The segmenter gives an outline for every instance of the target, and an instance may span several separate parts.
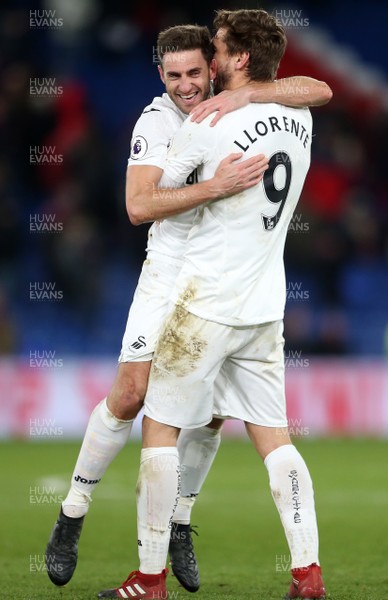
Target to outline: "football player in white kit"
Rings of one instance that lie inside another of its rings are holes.
[[[318,555],[318,535],[312,481],[303,458],[292,444],[288,434],[284,388],[283,319],[286,294],[283,254],[287,230],[302,189],[310,163],[312,120],[308,109],[294,109],[271,103],[263,105],[249,105],[227,115],[215,127],[210,127],[214,114],[198,124],[188,119],[174,137],[164,166],[164,182],[179,187],[196,167],[201,182],[211,178],[220,160],[234,150],[241,150],[247,158],[262,149],[269,158],[269,165],[262,182],[225,200],[208,203],[201,208],[187,239],[184,260],[172,297],[173,303],[155,349],[146,398],[143,425],[143,446],[137,491],[139,568],[118,588],[101,592],[98,597],[146,598],[165,597],[166,563],[170,533],[169,525],[180,494],[179,454],[176,446],[179,430],[205,426],[214,417],[244,419],[247,431],[268,471],[271,491],[282,522],[292,558],[292,582],[286,598],[323,599],[325,595]],[[233,90],[255,81],[273,81],[286,45],[284,30],[274,17],[261,10],[218,11],[215,21],[216,35],[214,39],[218,86]],[[219,386],[214,396],[214,382]]]
[[[235,163],[242,154],[240,150],[225,159],[213,179],[179,190],[160,189],[168,144],[190,110],[209,94],[209,78],[212,74],[210,37],[206,28],[184,26],[179,28],[171,28],[159,36],[158,47],[166,47],[167,37],[172,48],[175,34],[185,38],[185,46],[169,60],[168,52],[160,71],[168,93],[154,100],[144,111],[135,127],[132,140],[127,179],[127,209],[133,223],[163,219],[154,223],[149,232],[148,252],[130,311],[119,360],[118,373],[109,396],[98,405],[91,416],[73,475],[71,488],[63,504],[46,550],[46,561],[49,577],[57,585],[63,585],[71,579],[77,563],[77,545],[92,493],[110,463],[127,441],[134,419],[141,407],[145,393],[150,363],[158,334],[166,314],[170,292],[180,269],[188,232],[192,226],[195,212],[186,212],[207,201],[228,196],[256,184],[266,166],[267,160],[254,158],[243,163]],[[199,577],[190,535],[190,514],[192,506],[214,458],[220,441],[219,430],[222,421],[216,420],[209,426],[181,433],[179,442],[187,477],[187,492],[182,494],[175,533],[177,553],[183,542],[183,570],[176,565],[177,576],[185,588],[195,592],[199,585]],[[294,89],[300,86],[300,80],[285,86],[281,101],[289,103],[324,103],[327,98],[327,85],[306,78],[305,82],[311,86],[311,94],[300,98]],[[245,88],[246,100],[240,95],[239,101],[280,99],[279,90],[274,88],[264,91]],[[195,182],[195,173],[190,182]]]

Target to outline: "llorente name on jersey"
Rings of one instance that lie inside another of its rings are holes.
[[[244,130],[240,139],[240,141],[234,139],[234,142],[239,148],[245,152],[260,138],[256,136],[263,137],[270,133],[275,133],[275,131],[284,131],[294,135],[299,139],[305,148],[306,148],[309,138],[306,128],[297,120],[284,116],[280,119],[274,116],[270,116],[264,120],[260,120],[255,123],[250,130]]]

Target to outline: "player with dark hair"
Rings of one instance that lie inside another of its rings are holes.
[[[272,103],[259,105],[251,104],[227,115],[214,127],[210,127],[213,114],[199,124],[187,120],[174,136],[166,161],[163,178],[166,183],[181,186],[188,174],[197,167],[201,182],[210,179],[219,161],[234,149],[241,149],[248,158],[260,147],[269,158],[269,167],[260,183],[226,200],[208,203],[201,208],[187,240],[184,261],[173,292],[171,308],[155,349],[145,402],[145,416],[143,422],[143,446],[137,490],[139,570],[133,571],[120,587],[99,593],[99,597],[154,598],[166,595],[166,559],[170,532],[169,527],[180,493],[180,461],[176,443],[180,429],[203,427],[214,417],[243,419],[250,438],[268,470],[271,491],[280,515],[292,558],[292,583],[286,598],[323,599],[325,594],[318,557],[318,535],[312,481],[305,461],[289,439],[284,388],[283,319],[286,294],[283,254],[288,227],[300,195],[310,163],[312,120],[308,109],[299,110]],[[214,40],[218,85],[235,91],[252,82],[270,81],[274,78],[286,45],[285,31],[273,16],[262,10],[218,11],[215,21],[216,34]],[[216,397],[213,389],[216,378],[219,383]]]
[[[189,112],[210,94],[210,81],[215,75],[208,29],[196,26],[178,26],[162,32],[158,38],[159,72],[168,92],[145,108],[134,129],[128,166],[126,198],[127,210],[133,224],[155,220],[149,232],[147,255],[129,314],[127,326],[120,355],[118,372],[110,394],[95,409],[90,418],[72,479],[71,488],[63,504],[46,550],[46,563],[49,576],[56,585],[63,585],[71,579],[77,564],[77,544],[93,492],[107,468],[129,437],[133,421],[142,405],[147,386],[149,370],[156,341],[167,310],[170,293],[180,269],[189,231],[195,219],[197,206],[241,192],[258,183],[268,161],[261,155],[237,163],[243,152],[234,152],[224,160],[210,180],[196,183],[196,173],[189,174],[188,183],[192,183],[180,191],[164,187],[163,173],[168,146],[172,136]],[[190,534],[190,515],[192,506],[214,458],[220,442],[219,428],[223,421],[217,420],[198,429],[181,433],[179,440],[179,449],[185,473],[182,483],[182,494],[176,514],[170,549],[173,570],[182,584],[192,592],[199,588],[199,577]],[[284,102],[300,102],[290,87],[283,97]],[[316,84],[315,97],[322,95],[320,82],[311,81],[312,89]],[[267,98],[280,98],[274,88]]]

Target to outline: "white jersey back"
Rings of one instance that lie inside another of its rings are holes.
[[[174,134],[182,124],[187,115],[180,111],[165,92],[161,97],[155,97],[150,105],[146,107],[135,125],[131,142],[131,149],[128,166],[146,165],[158,167],[164,171],[168,147]],[[181,261],[186,245],[187,237],[193,223],[197,210],[193,209],[182,214],[171,217],[160,222],[154,222],[149,230],[148,237],[147,250],[150,254],[157,253],[170,259]],[[171,182],[163,174],[158,187],[172,187]],[[187,183],[195,183],[196,172],[192,174],[192,180]]]
[[[308,109],[294,109],[275,104],[251,104],[223,117],[215,127],[209,127],[212,115],[200,124],[195,124],[188,119],[176,135],[168,153],[165,174],[180,184],[198,164],[204,165],[198,171],[200,180],[211,178],[221,160],[232,152],[244,152],[244,159],[263,152],[271,161],[262,182],[238,195],[208,204],[202,208],[202,217],[196,223],[189,234],[184,264],[173,295],[175,301],[200,317],[228,325],[239,326],[259,324],[283,318],[286,294],[283,254],[288,227],[301,192],[309,166],[312,130],[312,119]]]

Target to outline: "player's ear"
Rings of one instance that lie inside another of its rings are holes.
[[[237,55],[236,56],[235,66],[236,70],[242,70],[246,68],[249,62],[250,55],[249,52],[242,52]]]
[[[210,63],[209,70],[210,78],[211,80],[215,79],[217,71],[217,64],[214,58],[213,58]]]
[[[159,65],[158,64],[158,69],[161,80],[163,83],[164,85],[165,83],[164,75],[163,71],[163,68]]]

